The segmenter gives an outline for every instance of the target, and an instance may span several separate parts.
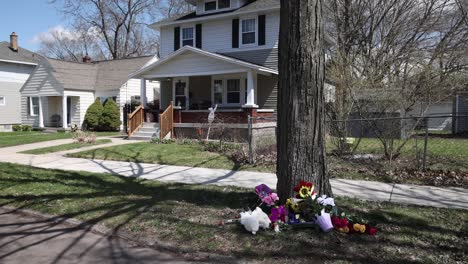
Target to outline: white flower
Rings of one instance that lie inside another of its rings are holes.
[[[333,198],[329,198],[325,195],[320,196],[322,197],[317,198],[317,202],[323,206],[325,206],[329,205],[333,207],[335,206],[335,203]]]

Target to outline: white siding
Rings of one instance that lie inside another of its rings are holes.
[[[261,46],[239,46],[241,47],[232,49],[232,21],[233,17],[217,20],[202,22],[202,49],[212,52],[220,52],[220,53],[241,51],[278,48],[278,40],[280,15],[279,11],[276,12],[266,13],[266,44]],[[174,26],[162,27],[160,32],[161,38],[161,59],[174,52]],[[252,14],[245,18],[254,18],[263,13]],[[197,22],[192,24],[181,25],[181,27],[190,26],[194,26],[195,24],[201,22]],[[257,42],[258,40],[258,29],[257,31]],[[241,16],[237,18],[244,18]]]
[[[128,82],[123,85],[122,86],[120,90],[119,102],[119,106],[122,107],[126,104],[124,103],[130,102],[131,98],[131,96],[140,95],[141,82],[140,79],[130,79]],[[146,92],[147,98],[147,102],[151,102],[155,99],[158,99],[159,91],[159,86],[160,86],[159,82],[154,82],[146,81],[146,86],[147,90]],[[155,98],[155,94],[157,95],[156,98]]]
[[[34,66],[25,65],[9,63],[0,62],[0,82],[6,82],[19,83],[24,84],[34,69]]]
[[[95,97],[93,92],[83,91],[65,91],[65,95],[68,96],[72,97],[72,120],[71,124],[76,124],[80,127],[83,123],[86,112],[89,107],[94,101]],[[74,103],[77,98],[78,96],[79,98],[78,104],[74,105]]]
[[[220,60],[205,56],[192,52],[186,52],[179,55],[175,58],[167,62],[162,64],[151,71],[147,72],[147,76],[157,75],[158,76],[189,76],[206,75],[207,72],[230,71],[242,71],[242,67],[237,65]]]
[[[55,80],[45,69],[43,65],[40,65],[32,74],[29,80],[23,88],[21,92],[22,96],[61,96],[63,92],[63,88]]]

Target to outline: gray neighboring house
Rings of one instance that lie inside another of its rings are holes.
[[[456,95],[454,99],[453,111],[454,115],[458,116],[460,117],[455,118],[453,124],[453,132],[456,134],[468,133],[468,92],[464,92],[466,93],[461,93]]]
[[[0,132],[7,131],[12,131],[13,125],[21,124],[21,99],[20,90],[36,67],[41,57],[40,55],[22,48],[18,46],[18,38],[17,34],[13,32],[10,36],[10,42],[0,42]]]
[[[61,127],[66,129],[73,125],[82,126],[86,112],[89,106],[98,98],[103,102],[110,97],[118,104],[121,111],[121,122],[123,118],[122,107],[131,100],[140,100],[140,96],[143,90],[147,100],[151,101],[157,98],[159,94],[159,82],[143,81],[139,79],[129,79],[130,74],[158,59],[154,56],[149,56],[117,60],[93,61],[86,55],[82,63],[65,61],[47,58],[42,58],[39,62],[37,67],[21,89],[21,101],[22,123],[38,128],[51,127]]]

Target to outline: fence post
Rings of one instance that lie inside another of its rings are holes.
[[[423,171],[427,170],[426,169],[426,165],[427,151],[428,140],[429,124],[429,123],[427,119],[426,120],[425,137],[424,142],[423,159],[423,165],[422,163]]]
[[[254,119],[250,116],[252,115],[248,115],[248,136],[249,154],[249,163],[252,164],[254,163],[253,151],[252,140],[253,135],[252,130],[252,119]]]

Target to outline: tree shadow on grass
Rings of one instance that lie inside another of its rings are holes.
[[[25,230],[18,234],[0,234],[0,236],[16,236],[20,240],[38,233],[49,234],[54,238],[79,229],[89,233],[94,225],[104,223],[111,228],[114,235],[122,231],[129,232],[139,236],[148,236],[156,240],[162,238],[179,245],[191,247],[191,251],[184,248],[185,252],[196,252],[200,250],[216,253],[227,254],[246,259],[265,259],[292,262],[299,260],[306,260],[320,262],[330,260],[339,260],[364,263],[425,263],[424,255],[448,255],[454,259],[468,255],[467,246],[454,226],[435,225],[433,221],[386,209],[376,205],[366,211],[344,207],[380,224],[381,232],[377,237],[344,235],[335,233],[326,234],[313,230],[297,230],[285,231],[277,235],[272,232],[263,232],[253,236],[244,231],[242,227],[235,225],[221,228],[214,224],[218,219],[208,222],[193,220],[197,217],[204,218],[207,213],[219,218],[223,213],[234,214],[240,208],[254,204],[258,200],[253,192],[238,188],[228,187],[202,186],[174,183],[166,184],[125,177],[118,177],[105,174],[98,174],[36,169],[24,166],[2,164],[0,171],[0,186],[4,191],[0,195],[0,204],[33,209],[57,215],[57,217],[43,220],[39,229]],[[68,218],[77,218],[84,221],[81,225],[63,230],[51,230],[53,226],[61,223]],[[84,236],[80,235],[55,257],[57,261],[61,260]],[[48,239],[13,250],[0,258],[17,254],[40,243],[46,243]],[[449,212],[441,209],[435,216]],[[459,243],[453,243],[456,237],[460,238]],[[424,217],[434,216],[429,212]]]

